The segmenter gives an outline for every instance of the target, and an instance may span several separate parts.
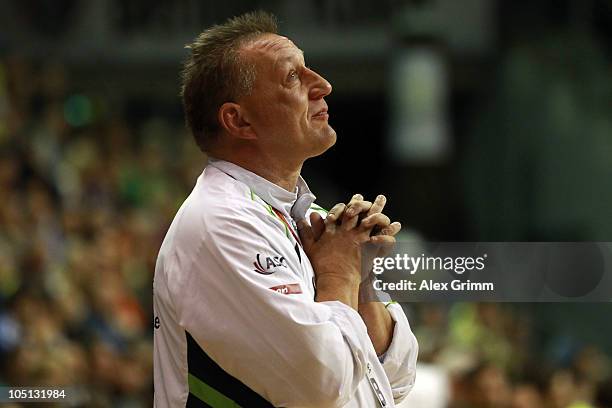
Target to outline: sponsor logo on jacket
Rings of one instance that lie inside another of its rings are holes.
[[[265,256],[258,253],[256,256],[256,260],[253,264],[255,268],[254,271],[260,274],[269,275],[275,272],[280,268],[287,268],[288,266],[285,257],[281,256]]]
[[[302,292],[301,288],[299,284],[300,283],[293,283],[289,284],[285,284],[272,287],[268,288],[278,293],[285,294],[301,294]]]

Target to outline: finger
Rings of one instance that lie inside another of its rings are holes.
[[[316,212],[312,212],[310,215],[310,223],[312,227],[314,241],[318,241],[325,229],[325,224],[323,219],[320,214]]]
[[[348,218],[347,217],[347,209],[355,204],[355,203],[363,200],[363,196],[362,195],[357,193],[352,196],[351,199],[347,205],[345,206],[344,213],[342,216],[341,222],[337,223],[340,224],[345,224]],[[352,212],[354,210],[351,210],[351,214]],[[354,226],[350,227],[353,228]]]
[[[364,197],[360,194],[354,194],[351,199],[347,205],[347,209],[353,205],[355,203],[359,201],[363,201]]]
[[[393,222],[388,226],[384,228],[377,234],[375,235],[385,235],[394,236],[398,233],[400,232],[401,228],[402,228],[401,223],[397,222]]]
[[[348,230],[355,228],[359,222],[359,216],[363,214],[364,216],[373,204],[368,201],[355,201],[350,207],[348,206],[342,219],[342,223],[343,229]]]
[[[364,218],[361,222],[360,227],[366,229],[371,229],[377,227],[380,229],[384,229],[390,226],[391,221],[385,214],[381,213],[376,213]]]
[[[378,235],[370,237],[370,242],[376,244],[393,244],[396,242],[396,238],[394,236],[386,235]]]
[[[383,257],[389,255],[393,249],[396,242],[395,237],[387,235],[378,235],[370,238],[370,243],[375,244],[377,250],[376,257]]]
[[[383,195],[378,195],[375,200],[368,212],[367,215],[371,215],[375,213],[381,213],[387,201],[386,197]]]
[[[362,194],[356,194],[347,205],[345,212],[345,216],[351,217],[357,215],[358,215],[364,211],[368,211],[372,204],[372,203],[364,200]]]
[[[329,211],[325,219],[325,225],[335,225],[335,224],[340,217],[344,213],[346,206],[344,203],[338,203]]]
[[[388,255],[392,252],[395,245],[396,241],[395,237],[386,235],[379,235],[370,238],[370,243],[375,245],[376,249],[376,257],[384,257]]]
[[[298,233],[300,237],[301,242],[305,251],[308,252],[311,247],[315,242],[313,230],[312,228],[305,219],[302,219],[297,222],[298,229]]]

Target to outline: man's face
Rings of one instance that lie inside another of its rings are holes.
[[[296,160],[303,160],[321,154],[335,143],[336,133],[328,123],[327,105],[323,98],[331,92],[332,87],[324,78],[305,66],[303,53],[287,38],[273,34],[266,34],[244,47],[244,56],[255,64],[257,74],[253,90],[249,96],[241,98],[239,102],[245,113],[245,117],[257,135],[257,139],[261,147],[275,156]]]

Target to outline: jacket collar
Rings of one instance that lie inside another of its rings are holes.
[[[209,157],[209,165],[214,167],[235,179],[245,184],[256,194],[268,204],[285,215],[292,218],[296,221],[305,218],[306,213],[316,198],[312,193],[304,179],[300,175],[298,178],[296,188],[294,192],[290,192],[262,177],[231,162],[230,162]]]

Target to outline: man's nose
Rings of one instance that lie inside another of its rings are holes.
[[[308,68],[309,73],[312,78],[312,82],[309,94],[309,99],[319,99],[324,97],[328,95],[332,92],[332,85],[324,78],[316,72]]]

